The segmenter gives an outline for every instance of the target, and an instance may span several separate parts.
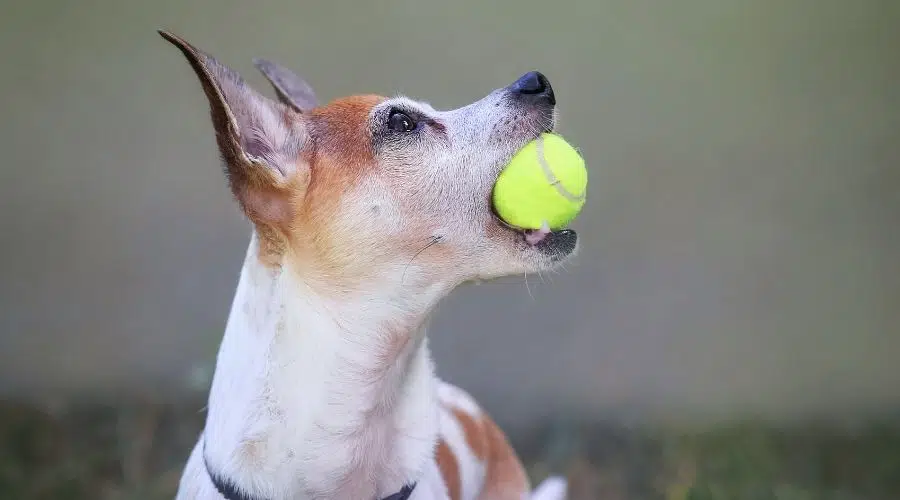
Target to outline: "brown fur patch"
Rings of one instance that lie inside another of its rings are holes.
[[[479,460],[483,460],[487,457],[488,447],[487,437],[485,435],[485,431],[481,419],[477,420],[472,416],[465,412],[457,408],[450,408],[453,414],[461,426],[468,446],[473,453]]]
[[[354,265],[360,256],[353,234],[345,234],[337,224],[344,221],[336,220],[343,199],[376,164],[368,121],[372,108],[385,99],[380,96],[365,95],[343,98],[314,109],[304,116],[311,143],[301,151],[301,160],[310,166],[308,182],[302,192],[291,201],[295,215],[292,221],[290,245],[300,268],[310,268],[307,276],[320,276],[324,278],[321,288],[332,288],[336,290],[349,290],[364,277],[360,274],[367,268]],[[335,279],[340,278],[343,282],[338,284]]]
[[[444,440],[438,442],[436,453],[436,460],[448,492],[450,500],[460,500],[461,496],[462,482],[458,463],[456,458],[449,446]]]
[[[283,257],[286,253],[291,240],[290,234],[308,187],[309,171],[305,168],[299,168],[293,176],[286,181],[282,181],[278,186],[270,189],[268,206],[273,210],[279,210],[279,217],[273,217],[277,214],[270,213],[268,218],[255,218],[252,213],[247,212],[248,217],[255,225],[259,239],[258,258],[260,262],[269,267],[276,267],[280,265]]]
[[[313,145],[302,153],[311,166],[311,177],[305,198],[305,207],[308,211],[306,223],[318,223],[330,221],[334,214],[333,210],[339,203],[344,193],[350,191],[367,171],[374,169],[375,162],[371,136],[368,125],[368,117],[373,107],[384,99],[376,96],[358,96],[341,99],[312,111],[309,117],[309,128],[312,138]]]
[[[481,420],[484,436],[488,445],[487,467],[484,487],[478,500],[521,500],[526,493],[530,491],[530,484],[524,468],[503,432],[489,416],[485,415]]]
[[[374,154],[368,121],[369,115],[374,107],[385,100],[383,96],[371,95],[361,95],[338,99],[324,106],[315,109],[310,113],[311,133],[314,136],[317,160],[329,159],[333,162],[338,163],[337,167],[345,173],[352,171],[374,166]]]

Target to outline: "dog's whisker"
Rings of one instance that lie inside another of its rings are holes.
[[[401,283],[405,283],[405,276],[407,271],[409,267],[416,258],[426,250],[439,242],[443,239],[443,235],[439,235],[430,237],[430,241],[413,255],[413,256],[404,268],[404,270],[401,279]]]
[[[526,270],[524,273],[524,281],[526,289],[532,301],[536,301],[529,286],[528,279],[528,274]]]

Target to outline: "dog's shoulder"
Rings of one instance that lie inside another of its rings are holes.
[[[451,500],[469,499],[490,500],[520,500],[527,497],[530,487],[524,468],[504,433],[490,417],[466,391],[447,383],[439,382],[439,399],[441,407],[441,430],[436,455]]]

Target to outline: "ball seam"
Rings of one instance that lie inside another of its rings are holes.
[[[580,195],[574,195],[563,186],[560,181],[555,175],[546,160],[544,153],[544,136],[539,136],[536,141],[536,151],[538,162],[544,172],[545,176],[550,183],[563,197],[572,202],[577,203],[583,201],[585,196],[585,192]]]

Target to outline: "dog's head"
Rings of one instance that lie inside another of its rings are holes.
[[[234,196],[255,227],[260,241],[260,258],[272,265],[284,264],[287,259],[308,278],[348,288],[375,280],[395,280],[453,286],[461,282],[543,270],[553,267],[576,250],[576,234],[568,229],[526,239],[524,232],[507,226],[493,214],[490,193],[500,171],[518,149],[555,125],[556,100],[548,79],[535,71],[471,104],[451,111],[437,111],[427,104],[402,97],[354,96],[318,106],[310,88],[288,70],[264,60],[256,63],[274,86],[280,102],[268,99],[249,88],[236,73],[172,34],[160,33],[183,52],[200,79],[209,100],[216,136]]]

